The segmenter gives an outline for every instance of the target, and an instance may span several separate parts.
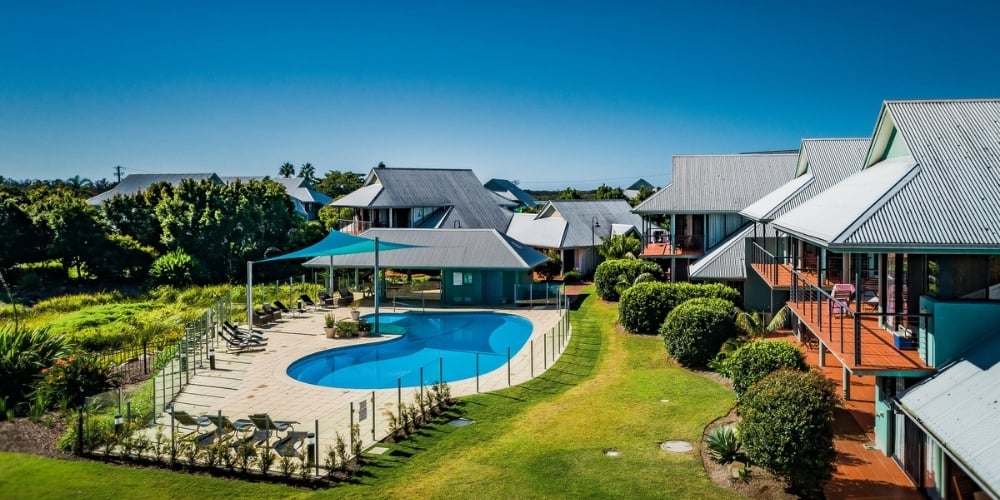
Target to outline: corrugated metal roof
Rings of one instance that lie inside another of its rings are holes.
[[[488,189],[497,193],[507,199],[516,201],[527,206],[532,206],[536,205],[536,201],[531,195],[509,180],[503,179],[490,179],[484,186]]]
[[[800,180],[804,175],[812,175],[812,181],[807,183],[799,190],[780,203],[776,203],[769,209],[762,205],[754,207],[754,214],[749,216],[750,206],[742,214],[757,221],[768,221],[773,220],[855,173],[859,172],[870,141],[868,138],[823,138],[821,139],[804,139],[800,147],[798,172]]]
[[[602,240],[610,237],[616,224],[632,225],[638,231],[642,223],[641,217],[631,212],[631,207],[626,200],[551,200],[547,208],[539,214],[539,219],[554,210],[567,224],[562,243],[560,247],[564,249],[590,247],[595,240],[598,245]],[[595,216],[600,227],[591,228]]]
[[[451,207],[451,211],[439,222],[438,227],[453,227],[457,224],[464,228],[492,228],[504,232],[512,213],[498,205],[492,193],[482,185],[470,169],[415,169],[386,167],[373,169],[366,180],[367,185],[334,202],[334,206],[361,208],[377,208]],[[376,193],[372,186],[377,184],[383,187]]]
[[[950,455],[965,466],[981,485],[989,489],[994,498],[1000,497],[1000,434],[996,431],[1000,423],[1000,336],[995,336],[991,340],[978,344],[957,361],[949,365],[931,377],[910,388],[899,400],[901,409],[946,448]]]
[[[478,269],[501,270],[529,270],[549,259],[545,255],[492,229],[396,229],[380,228],[367,231],[360,236],[368,238],[377,237],[386,241],[419,246],[415,248],[399,249],[380,253],[380,266],[387,268],[414,269]],[[333,267],[362,268],[373,266],[373,253],[334,256],[332,261]],[[308,261],[303,265],[324,267],[330,265],[331,261],[329,257],[321,257]]]
[[[533,247],[555,249],[561,248],[568,222],[559,217],[536,218],[536,214],[514,214],[507,230],[506,234],[516,240]]]
[[[745,264],[746,240],[752,233],[753,226],[751,225],[731,236],[728,240],[711,252],[695,262],[689,268],[690,279],[740,281],[746,279],[746,268]]]
[[[882,198],[867,211],[857,214],[857,218],[828,246],[839,251],[889,249],[896,251],[989,252],[1000,246],[1000,114],[1000,99],[982,100],[888,101],[883,106],[878,123],[894,123],[898,134],[903,138],[918,166],[917,173],[903,180],[903,185],[887,187]],[[858,175],[892,164],[894,160],[884,160],[868,167]],[[819,232],[804,225],[801,230],[814,235]]]
[[[761,199],[740,211],[740,214],[752,220],[765,222],[771,220],[771,214],[797,194],[813,181],[815,177],[810,173],[806,173],[788,182],[769,193]]]
[[[798,155],[793,153],[772,154],[700,155],[679,155],[673,157],[672,188],[660,190],[634,209],[636,213],[646,214],[739,212],[794,177]]]
[[[196,181],[209,180],[218,183],[224,182],[214,173],[181,173],[179,174],[129,174],[124,178],[112,189],[88,199],[87,203],[91,205],[99,205],[104,201],[111,198],[116,194],[129,195],[133,195],[146,190],[153,184],[161,182],[165,182],[175,186],[180,184],[182,180],[188,179],[192,179]]]

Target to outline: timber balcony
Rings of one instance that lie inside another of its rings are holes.
[[[929,314],[888,314],[879,310],[878,300],[865,300],[864,294],[856,294],[853,285],[827,282],[828,288],[816,285],[816,271],[804,272],[796,270],[754,244],[752,268],[775,289],[789,289],[788,307],[806,329],[800,329],[800,340],[809,345],[818,342],[823,350],[832,354],[851,372],[862,374],[888,371],[927,372],[933,371],[919,356],[917,334],[920,326],[933,319]],[[882,325],[899,325],[894,333]]]
[[[646,235],[641,255],[641,257],[657,258],[658,257],[682,257],[691,258],[703,256],[705,254],[704,245],[704,237],[695,235],[677,235],[675,240],[672,245],[668,234],[664,232],[655,232]]]

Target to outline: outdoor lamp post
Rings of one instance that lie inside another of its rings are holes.
[[[596,229],[601,227],[600,226],[597,216],[592,216],[592,251],[594,263],[594,267],[596,270],[596,262],[597,258],[596,249]]]

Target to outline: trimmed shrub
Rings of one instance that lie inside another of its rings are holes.
[[[692,298],[720,298],[735,304],[739,299],[739,292],[732,288],[721,284],[695,284],[683,282],[679,283],[641,282],[623,291],[619,305],[619,319],[623,327],[631,333],[651,333],[656,332],[670,312],[680,304]]]
[[[726,340],[736,335],[732,302],[718,298],[695,298],[684,302],[671,311],[659,330],[664,339],[665,346],[669,354],[684,366],[703,366],[708,363]]]
[[[779,369],[785,368],[800,371],[806,371],[807,367],[804,357],[801,351],[791,344],[783,341],[756,341],[744,345],[735,351],[724,363],[724,372],[732,379],[733,387],[739,400],[749,387],[769,374]]]
[[[786,481],[791,492],[805,498],[822,498],[824,486],[833,475],[836,454],[833,443],[833,413],[838,401],[833,383],[817,372],[804,372],[782,369],[763,378],[748,389],[737,406],[742,417],[738,429],[744,452],[751,461]]]
[[[650,273],[657,277],[663,276],[659,265],[653,262],[639,259],[617,259],[605,261],[598,265],[595,271],[594,280],[597,296],[603,300],[608,301],[619,301],[618,283],[624,281],[631,285],[640,274]]]
[[[563,276],[563,282],[566,284],[577,284],[583,281],[582,276],[580,272],[575,270],[567,271]]]

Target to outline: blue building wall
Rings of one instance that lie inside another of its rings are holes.
[[[955,359],[964,351],[986,336],[993,334],[1000,323],[1000,301],[939,301],[929,296],[920,296],[920,312],[933,315],[919,331],[919,346],[921,358],[929,365],[936,368],[941,367]]]

